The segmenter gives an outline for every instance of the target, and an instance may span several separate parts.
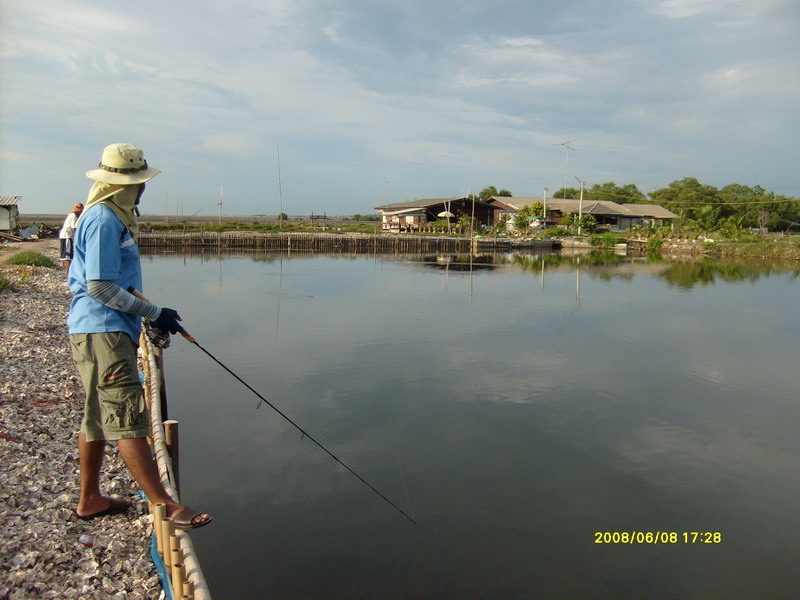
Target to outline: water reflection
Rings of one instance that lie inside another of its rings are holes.
[[[614,256],[494,255],[479,258],[393,255],[320,256],[263,254],[252,260],[246,254],[145,259],[146,288],[181,310],[188,328],[211,351],[394,501],[410,509],[419,524],[411,526],[267,408],[188,345],[175,342],[166,355],[171,414],[182,421],[182,483],[187,501],[214,512],[215,526],[193,536],[215,596],[245,598],[708,598],[792,597],[800,583],[796,567],[800,522],[795,509],[800,481],[796,354],[797,271],[755,270],[745,278],[727,278],[725,265],[693,271],[679,264]],[[722,531],[724,543],[706,546],[595,545],[597,531]],[[681,286],[670,280],[672,269],[681,269]]]

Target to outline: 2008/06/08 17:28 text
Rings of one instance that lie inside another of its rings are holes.
[[[594,533],[595,538],[594,543],[599,544],[698,544],[718,544],[722,542],[722,533],[709,531],[686,531],[682,532],[668,531],[624,531],[604,532],[598,531]]]

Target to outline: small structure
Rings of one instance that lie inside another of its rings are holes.
[[[18,206],[22,199],[22,196],[0,196],[0,231],[11,233],[16,231],[19,227],[18,218],[19,215]]]
[[[374,207],[382,215],[382,231],[395,233],[419,231],[424,230],[426,224],[442,219],[446,219],[450,222],[462,215],[469,217],[474,217],[478,224],[484,226],[489,226],[493,224],[494,208],[485,202],[469,197],[455,197],[455,198],[421,199],[408,202],[397,203]],[[439,216],[448,214],[452,216]]]
[[[621,204],[611,201],[586,200],[551,198],[522,198],[494,196],[487,201],[494,211],[493,219],[496,223],[503,214],[517,214],[523,207],[540,202],[546,206],[547,215],[546,224],[559,225],[567,214],[593,215],[597,221],[598,226],[616,232],[626,231],[632,227],[651,225],[662,225],[666,222],[679,217],[660,205],[631,203]]]

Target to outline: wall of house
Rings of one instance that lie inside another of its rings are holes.
[[[17,211],[16,212],[16,207],[0,207],[0,230],[4,230],[9,231],[15,228],[17,224],[15,216]]]

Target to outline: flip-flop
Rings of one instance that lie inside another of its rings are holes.
[[[185,530],[197,529],[208,524],[213,520],[210,516],[207,520],[197,523],[192,522],[194,518],[207,513],[200,513],[188,507],[183,507],[170,516],[176,529]]]
[[[75,515],[78,519],[86,521],[105,516],[113,515],[125,512],[130,508],[130,503],[125,501],[111,498],[109,507],[105,510],[96,512],[89,515],[79,515],[77,511],[73,511]]]

